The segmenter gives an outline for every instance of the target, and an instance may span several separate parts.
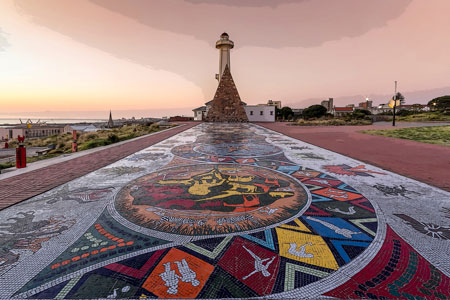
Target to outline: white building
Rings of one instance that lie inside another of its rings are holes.
[[[194,114],[194,120],[198,121],[202,121],[205,118],[206,114],[206,106],[202,106],[193,110]]]
[[[249,122],[275,122],[275,106],[269,105],[245,105],[244,108],[246,112]]]

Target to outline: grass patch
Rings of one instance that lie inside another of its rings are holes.
[[[436,111],[431,112],[417,113],[413,114],[404,116],[398,115],[400,116],[396,116],[396,120],[398,121],[413,122],[420,122],[441,121],[449,121],[450,123],[450,114]]]
[[[425,143],[441,145],[445,146],[450,147],[450,126],[431,126],[429,127],[419,127],[405,128],[385,130],[365,130],[360,132],[367,134],[377,135],[395,138],[405,139]]]

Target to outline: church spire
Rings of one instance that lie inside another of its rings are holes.
[[[110,109],[110,111],[109,118],[107,126],[109,128],[113,128],[114,126],[113,120],[112,117],[112,113]]]

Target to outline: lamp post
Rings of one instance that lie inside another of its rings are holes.
[[[397,96],[397,81],[395,81],[395,90],[393,100],[394,100],[393,113],[393,121],[392,126],[396,127],[395,126],[395,120],[396,112]]]

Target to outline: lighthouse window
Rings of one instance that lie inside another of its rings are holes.
[[[253,115],[253,111],[250,111],[250,115]]]
[[[263,115],[263,111],[260,111],[260,115]]]

